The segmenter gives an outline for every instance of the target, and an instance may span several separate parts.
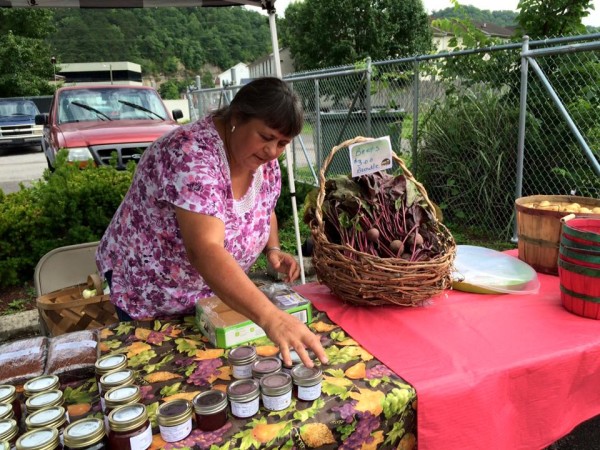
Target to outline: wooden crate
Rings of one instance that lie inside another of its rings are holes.
[[[99,293],[103,293],[101,279],[94,274],[89,276],[87,282],[52,292],[38,297],[36,302],[40,315],[51,335],[55,336],[70,332],[88,329],[100,328],[110,324],[118,322],[114,306],[110,302],[110,296],[102,294],[85,299],[82,292],[86,289],[95,289]]]

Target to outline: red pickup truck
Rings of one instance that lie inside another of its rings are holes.
[[[169,112],[156,90],[146,86],[104,85],[79,85],[59,88],[54,94],[49,113],[36,115],[36,124],[43,125],[42,147],[50,169],[54,170],[57,152],[65,148],[68,152],[68,161],[72,162],[93,160],[96,165],[116,164],[117,169],[123,169],[129,161],[138,161],[145,149],[155,140],[178,126],[177,120],[183,117],[181,109]]]

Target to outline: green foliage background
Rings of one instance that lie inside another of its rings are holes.
[[[41,257],[50,250],[62,246],[99,240],[128,189],[132,179],[133,167],[125,171],[118,171],[111,167],[79,169],[74,166],[65,163],[65,154],[60,154],[56,171],[51,174],[47,169],[42,180],[37,182],[30,188],[23,188],[16,193],[5,194],[0,189],[0,287],[18,285],[32,279],[35,266]]]

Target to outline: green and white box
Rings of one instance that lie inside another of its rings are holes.
[[[228,348],[242,344],[266,335],[263,329],[224,303],[217,297],[210,297],[196,301],[195,323],[200,330],[216,348]],[[299,294],[282,284],[275,284],[268,288],[261,288],[272,302],[281,309],[295,316],[302,322],[308,324],[312,323],[312,310],[310,302]]]

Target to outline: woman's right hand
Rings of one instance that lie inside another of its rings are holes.
[[[307,349],[312,350],[320,361],[324,364],[328,364],[328,359],[319,337],[310,330],[307,326],[292,315],[279,309],[277,314],[270,317],[263,328],[268,337],[279,347],[282,358],[285,365],[291,365],[292,362],[290,354],[290,350],[294,349],[305,366],[313,368],[314,364],[308,354]]]

